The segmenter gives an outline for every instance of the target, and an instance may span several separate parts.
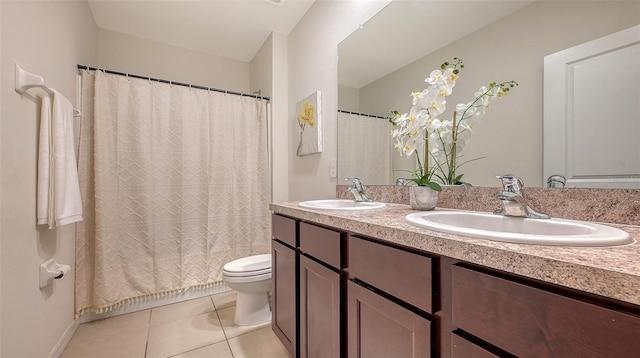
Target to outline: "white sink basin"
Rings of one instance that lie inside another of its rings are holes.
[[[565,246],[589,246],[594,247],[623,245],[635,242],[627,232],[608,226],[587,222],[559,219],[535,219],[510,217],[481,212],[457,211],[432,211],[430,212],[418,212],[407,215],[406,219],[410,224],[435,231],[502,242]]]
[[[329,199],[325,200],[313,200],[300,202],[298,205],[301,207],[314,209],[335,210],[364,210],[384,208],[386,204],[379,202],[358,202],[353,200],[337,199]]]

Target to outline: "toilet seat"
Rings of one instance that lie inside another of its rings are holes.
[[[224,265],[223,270],[223,275],[230,277],[240,277],[257,276],[271,273],[271,254],[262,254],[258,255],[255,255],[242,258],[232,261]]]
[[[258,282],[263,281],[272,280],[272,272],[268,272],[258,275],[231,276],[223,272],[223,279],[225,283],[230,284],[249,284]]]

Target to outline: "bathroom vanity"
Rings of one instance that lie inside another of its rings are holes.
[[[439,233],[410,225],[403,218],[412,211],[407,205],[390,204],[384,209],[351,212],[305,209],[293,202],[271,205],[273,216],[273,330],[293,357],[514,357],[639,357],[640,350],[640,244],[613,247],[585,248],[559,247],[503,243]],[[640,239],[640,226],[624,226],[635,240]]]
[[[344,319],[344,309],[346,273],[344,269],[346,264],[346,254],[347,232],[323,227],[280,215],[273,215],[272,268],[273,272],[272,326],[274,331],[289,352],[290,356],[297,356],[297,352],[310,352],[304,356],[337,357],[344,356],[344,343],[341,330]]]

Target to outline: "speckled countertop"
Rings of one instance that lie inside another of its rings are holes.
[[[547,246],[505,243],[471,238],[436,232],[410,225],[404,220],[407,214],[415,212],[408,205],[391,203],[382,209],[358,211],[320,210],[300,208],[295,201],[269,205],[273,212],[372,237],[394,243],[520,275],[640,305],[640,244],[636,243],[624,246],[592,248]],[[608,224],[629,232],[636,241],[640,243],[640,226],[615,224]],[[436,210],[450,210],[445,208],[436,208]]]

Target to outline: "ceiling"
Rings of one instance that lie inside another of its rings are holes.
[[[111,0],[87,0],[97,25],[100,28],[193,50],[246,62],[251,60],[272,32],[288,35],[316,0],[132,0],[125,1]]]

